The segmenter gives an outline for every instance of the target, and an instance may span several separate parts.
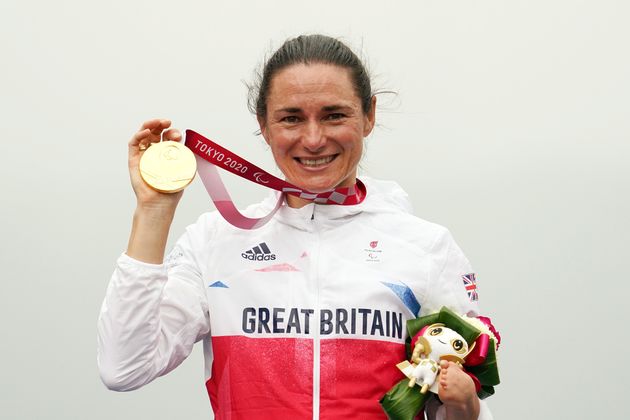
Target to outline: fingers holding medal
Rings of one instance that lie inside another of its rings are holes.
[[[162,140],[180,141],[182,137],[180,132],[177,129],[171,128],[171,121],[167,119],[153,119],[144,122],[138,131],[134,135],[129,142],[129,149],[130,159],[134,158],[141,152],[146,151],[151,144],[160,142]]]

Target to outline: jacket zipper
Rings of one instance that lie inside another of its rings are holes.
[[[321,326],[320,301],[319,266],[319,258],[321,242],[320,232],[315,219],[315,211],[316,205],[314,205],[311,220],[313,224],[315,233],[317,237],[313,255],[312,254],[313,268],[311,271],[312,276],[312,280],[315,286],[315,304],[316,322],[314,330],[313,351],[313,420],[319,420],[320,398],[320,330]]]

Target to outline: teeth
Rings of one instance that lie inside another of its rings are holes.
[[[307,166],[317,166],[326,164],[330,162],[334,159],[334,156],[330,156],[328,157],[321,158],[315,159],[311,159],[301,158],[299,159],[301,163]]]

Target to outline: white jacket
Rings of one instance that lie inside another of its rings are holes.
[[[361,204],[352,206],[308,205],[297,210],[284,205],[266,226],[250,232],[229,226],[216,212],[204,214],[188,228],[162,265],[145,264],[122,254],[110,282],[98,322],[98,362],[103,382],[111,389],[122,391],[135,389],[172,370],[188,356],[194,343],[203,340],[208,390],[216,419],[291,419],[386,418],[377,400],[402,378],[395,364],[405,359],[406,320],[436,311],[445,305],[458,312],[477,315],[476,295],[467,291],[461,276],[472,273],[469,263],[446,229],[412,216],[406,193],[396,184],[363,178],[368,194]],[[259,217],[271,210],[276,199],[272,197],[246,211],[247,215]],[[490,418],[487,409],[483,405],[481,418]]]

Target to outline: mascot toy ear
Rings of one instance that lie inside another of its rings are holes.
[[[432,352],[431,346],[428,340],[423,336],[419,336],[416,340],[410,360],[414,363],[418,364],[423,357],[420,356],[426,357]]]

